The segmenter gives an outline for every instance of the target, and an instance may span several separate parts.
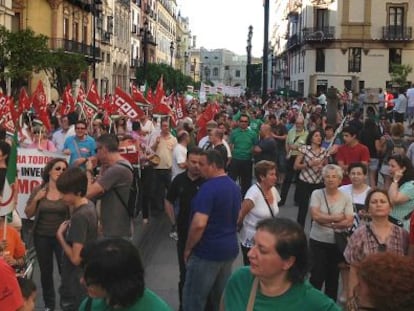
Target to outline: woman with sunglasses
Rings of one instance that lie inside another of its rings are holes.
[[[368,193],[365,203],[365,207],[372,220],[369,224],[363,225],[356,229],[349,239],[344,255],[345,259],[350,265],[350,271],[348,289],[348,299],[352,300],[355,288],[358,282],[356,273],[358,264],[366,257],[370,254],[382,252],[390,252],[401,255],[406,255],[408,251],[408,232],[402,228],[390,222],[388,218],[392,209],[392,204],[390,198],[385,190],[375,189]]]
[[[54,152],[58,151],[55,145],[52,141],[48,139],[47,132],[47,131],[44,127],[40,126],[34,126],[32,132],[32,143],[26,148],[38,148],[36,149],[47,151]]]
[[[61,266],[62,249],[56,238],[56,233],[60,224],[69,218],[69,207],[61,199],[61,195],[56,186],[56,182],[60,175],[67,169],[68,165],[64,159],[60,158],[54,158],[47,163],[42,174],[42,183],[32,191],[26,206],[25,211],[27,218],[35,217],[33,228],[33,240],[40,269],[42,290],[45,307],[51,310],[55,310],[55,296],[53,276],[53,256],[55,256],[58,265],[57,266],[60,274]]]

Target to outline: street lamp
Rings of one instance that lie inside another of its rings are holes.
[[[102,3],[102,0],[93,0],[92,3],[93,24],[93,44],[92,59],[93,57],[92,72],[93,79],[95,82],[96,76],[96,32],[97,16],[98,18],[101,11],[100,5],[101,7]]]
[[[252,41],[253,31],[253,27],[251,24],[248,29],[249,29],[248,34],[247,44],[246,48],[247,54],[246,76],[246,81],[247,95],[250,96],[250,85],[251,73],[250,75],[251,67],[251,59]]]
[[[184,69],[184,74],[187,74],[187,64],[189,56],[189,54],[186,50],[184,53],[184,62],[185,60]]]
[[[148,22],[146,19],[143,24],[143,28],[140,29],[141,37],[142,35],[143,55],[143,83],[145,83],[146,79],[147,68],[148,56],[148,34],[149,36]]]
[[[172,68],[173,59],[174,47],[174,43],[175,42],[171,41],[170,46],[170,65]]]
[[[266,101],[267,97],[267,92],[268,84],[267,86],[268,72],[268,64],[269,44],[268,40],[269,34],[269,13],[270,9],[269,4],[269,0],[264,0],[264,38],[263,53],[262,74],[262,99],[263,103]]]
[[[194,66],[193,64],[194,68],[193,67],[194,70],[194,83],[195,81],[195,69],[197,65],[197,58],[194,58],[193,62]]]

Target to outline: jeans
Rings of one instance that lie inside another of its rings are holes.
[[[45,307],[55,310],[55,295],[53,275],[53,256],[54,254],[58,265],[59,275],[61,271],[62,248],[59,243],[55,237],[51,237],[45,236],[34,235],[34,245],[36,252],[37,259],[39,264],[41,281],[42,290]]]
[[[179,239],[177,242],[177,253],[179,268],[179,281],[178,285],[179,297],[179,304],[180,302],[179,310],[182,310],[182,305],[183,305],[182,301],[184,282],[185,284],[186,270],[186,266],[184,260],[184,253],[186,241],[183,241]]]
[[[338,264],[343,261],[343,256],[339,251],[335,243],[326,243],[310,239],[309,243],[312,256],[312,265],[310,283],[317,289],[321,290],[323,284],[325,283],[325,294],[335,301],[337,300],[338,290],[339,269]]]
[[[151,187],[152,187],[153,170],[154,170],[152,166],[141,167],[141,173],[139,193],[139,201],[140,209],[142,212],[142,218],[144,219],[148,219],[149,217],[149,207],[151,200],[151,196],[153,191]]]
[[[240,179],[240,184],[242,196],[243,198],[247,191],[250,187],[252,182],[252,161],[250,160],[241,160],[232,158],[229,168],[229,175],[235,182],[239,177]]]
[[[232,264],[235,258],[225,261],[217,261],[205,260],[192,254],[187,263],[187,269],[185,282],[183,292],[183,310],[186,311],[204,310],[209,296],[213,304],[210,309],[213,311],[218,311],[219,309],[221,297],[227,281],[231,274]]]

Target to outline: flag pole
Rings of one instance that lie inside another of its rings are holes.
[[[4,217],[4,221],[3,236],[3,240],[6,240],[7,234],[7,215],[5,215]]]

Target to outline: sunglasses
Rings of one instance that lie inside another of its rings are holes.
[[[34,131],[33,134],[35,135],[40,134],[40,131]]]
[[[85,127],[75,127],[76,130],[84,130],[87,128]]]
[[[65,167],[57,166],[59,167],[55,167],[54,170],[57,171],[65,171],[66,169],[66,167]]]

